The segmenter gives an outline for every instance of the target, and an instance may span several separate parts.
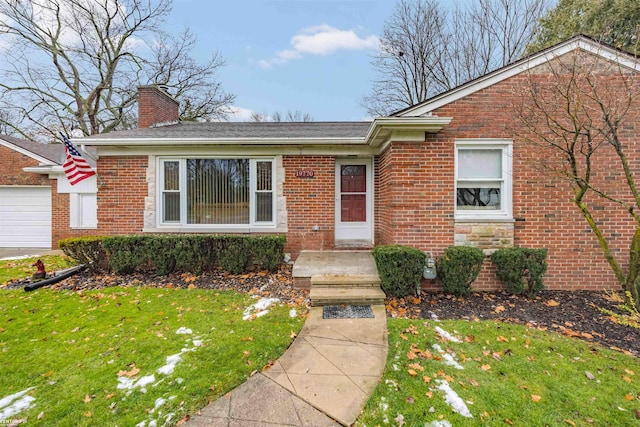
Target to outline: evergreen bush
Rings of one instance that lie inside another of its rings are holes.
[[[547,249],[536,249],[516,247],[514,248],[502,248],[492,254],[491,259],[496,268],[498,278],[504,282],[507,291],[516,294],[526,293],[530,297],[535,296],[538,292],[544,288],[543,277],[547,269]]]
[[[373,254],[381,281],[382,290],[389,296],[400,297],[404,297],[410,294],[416,293],[419,288],[426,261],[426,257],[424,253],[415,248],[399,245],[382,245],[374,247]]]
[[[455,295],[465,295],[471,292],[471,285],[478,275],[481,269],[485,256],[484,252],[479,248],[467,246],[451,246],[446,249],[444,253],[437,261],[437,267],[438,275],[445,291]]]

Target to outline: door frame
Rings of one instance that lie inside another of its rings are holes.
[[[336,158],[335,165],[335,185],[334,189],[335,199],[334,239],[336,242],[345,241],[365,241],[369,243],[373,243],[374,229],[374,197],[373,158]],[[366,215],[367,221],[363,223],[341,223],[341,165],[366,165]]]

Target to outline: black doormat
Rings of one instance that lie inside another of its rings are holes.
[[[375,318],[371,305],[347,305],[343,306],[333,305],[323,306],[323,319],[343,319],[366,318]]]

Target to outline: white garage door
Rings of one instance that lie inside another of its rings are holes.
[[[0,247],[18,247],[27,248],[42,247],[51,248],[51,187],[15,187],[0,187]]]

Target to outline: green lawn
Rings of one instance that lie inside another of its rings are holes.
[[[115,288],[89,292],[56,292],[42,289],[31,293],[20,291],[0,291],[0,399],[13,395],[13,407],[22,404],[30,406],[16,414],[7,412],[12,406],[0,400],[0,419],[28,418],[29,425],[83,426],[108,425],[133,426],[144,421],[172,425],[243,382],[254,371],[258,371],[281,355],[301,328],[304,319],[285,305],[272,305],[265,316],[243,321],[243,310],[256,300],[236,293],[189,289]]]
[[[38,259],[41,259],[45,265],[47,273],[52,272],[70,267],[77,264],[73,260],[65,256],[53,255],[48,255],[36,257],[24,258],[13,260],[0,260],[0,286],[1,286],[12,280],[21,280],[31,276],[36,272],[36,268],[32,266]]]
[[[569,338],[519,325],[489,321],[473,322],[460,320],[437,321],[389,319],[389,355],[384,375],[356,425],[361,426],[394,425],[419,426],[505,426],[639,426],[640,422],[635,411],[640,411],[640,364],[637,358]],[[434,330],[438,326],[461,342],[448,341]]]

